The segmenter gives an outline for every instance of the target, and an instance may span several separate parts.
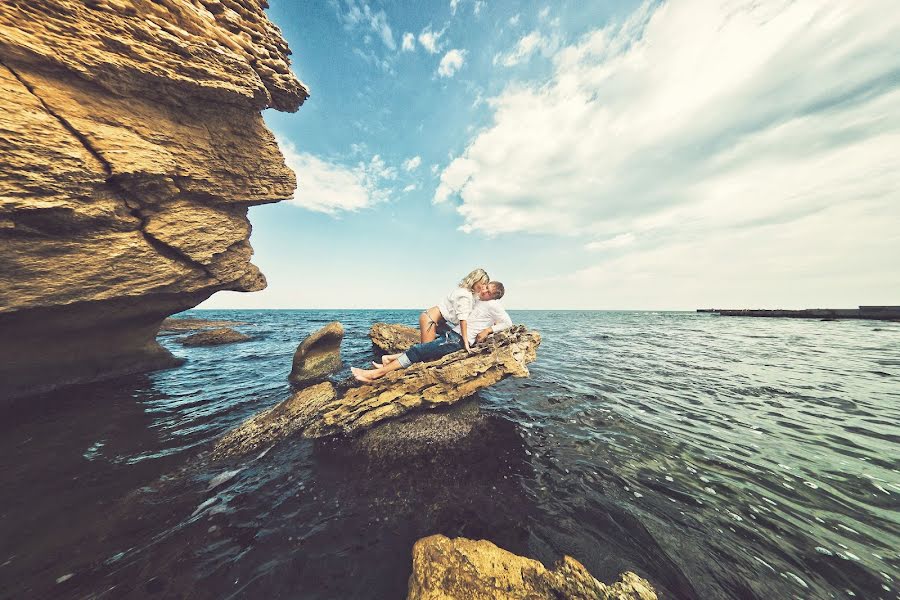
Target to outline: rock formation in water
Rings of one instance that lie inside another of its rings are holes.
[[[327,382],[304,389],[272,408],[252,417],[220,439],[213,451],[216,458],[253,452],[297,432],[312,438],[358,434],[380,423],[418,409],[450,405],[508,377],[527,377],[529,373],[526,364],[534,361],[541,338],[539,333],[517,326],[493,335],[472,354],[460,350],[430,363],[417,363],[408,368],[392,372],[371,383],[340,389]]]
[[[374,323],[370,330],[370,337],[375,348],[386,354],[391,354],[403,352],[413,345],[420,342],[420,335],[419,330],[405,325],[380,323]]]
[[[219,345],[226,344],[249,341],[253,338],[249,336],[241,333],[229,328],[219,328],[199,332],[185,337],[178,340],[182,345],[190,347]]]
[[[615,584],[607,585],[594,578],[581,563],[568,556],[563,557],[550,571],[538,561],[518,556],[484,540],[475,541],[463,538],[450,539],[442,535],[433,535],[417,541],[413,549],[413,571],[409,581],[408,600],[449,600],[463,598],[470,600],[555,600],[564,598],[570,600],[656,600],[657,596],[650,583],[631,572],[625,572]]]
[[[340,322],[335,321],[328,324],[306,338],[298,347],[294,354],[289,381],[293,384],[298,386],[307,385],[313,382],[321,380],[340,369],[341,365],[340,346],[345,332]]]
[[[211,320],[187,318],[168,318],[163,321],[159,329],[160,333],[168,333],[190,331],[237,326],[248,325],[251,323],[237,321],[215,320]]]
[[[266,286],[263,275],[250,262],[248,207],[291,197],[296,182],[259,112],[267,107],[294,112],[309,94],[290,71],[287,46],[278,29],[266,19],[260,0],[7,0],[0,4],[0,309],[0,399],[62,385],[172,365],[173,357],[156,343],[155,335],[164,317],[196,305],[218,290],[255,291]]]

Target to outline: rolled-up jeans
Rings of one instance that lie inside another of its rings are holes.
[[[429,362],[461,349],[464,347],[463,338],[453,330],[443,333],[430,342],[416,344],[399,356],[397,360],[403,368],[409,367],[412,363],[419,362]]]

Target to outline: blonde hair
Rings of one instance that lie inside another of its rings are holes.
[[[459,287],[466,288],[473,291],[474,285],[477,283],[487,284],[490,280],[490,279],[487,273],[484,269],[478,268],[469,273],[469,274],[459,282]]]

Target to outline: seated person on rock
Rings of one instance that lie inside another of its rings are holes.
[[[468,351],[469,347],[467,331],[468,316],[477,300],[491,300],[491,294],[487,287],[489,276],[483,269],[479,268],[469,273],[440,303],[422,312],[419,318],[420,342],[425,343],[431,341],[448,330],[458,326],[463,339],[464,346]]]
[[[369,382],[379,378],[392,371],[407,367],[416,362],[429,362],[466,347],[461,332],[461,325],[457,325],[451,330],[429,342],[416,344],[404,353],[383,356],[382,365],[370,370],[351,368],[351,372],[356,379],[363,382]],[[498,301],[504,294],[504,286],[498,281],[488,283],[490,299],[477,302],[469,315],[467,332],[468,346],[483,342],[491,333],[505,330],[513,325],[509,316]]]

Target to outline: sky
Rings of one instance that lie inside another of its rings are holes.
[[[300,185],[291,200],[250,209],[254,261],[268,278],[268,289],[254,293],[218,292],[200,308],[422,308],[434,305],[477,266],[505,284],[507,309],[692,310],[696,308],[794,308],[900,304],[900,13],[894,0],[723,0],[516,2],[489,0],[331,0],[313,3],[273,0],[267,15],[281,29],[292,50],[292,68],[312,94],[297,113],[263,113]]]

